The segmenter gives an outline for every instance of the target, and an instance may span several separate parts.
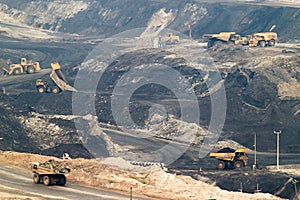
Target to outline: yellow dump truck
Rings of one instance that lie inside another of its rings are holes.
[[[247,157],[246,153],[246,149],[240,149],[236,150],[229,148],[224,148],[214,153],[210,153],[210,157],[218,159],[217,169],[219,169],[236,168],[234,169],[241,168],[247,166],[248,157]]]
[[[50,78],[51,78],[53,84],[52,85],[41,79],[37,79],[36,82],[36,88],[39,93],[58,93],[64,91],[76,91],[76,89],[69,85],[65,77],[61,71],[61,67],[59,63],[58,62],[54,62],[52,63],[51,64],[52,70],[50,74]]]
[[[42,183],[47,186],[55,184],[60,185],[62,186],[66,184],[66,178],[65,174],[66,174],[70,173],[70,169],[60,162],[52,160],[48,160],[48,161],[41,163],[33,163],[31,170],[34,173],[33,178],[34,183],[39,184],[37,183]]]
[[[17,75],[27,73],[29,74],[40,71],[40,66],[39,62],[34,62],[30,60],[28,63],[26,58],[21,58],[21,62],[18,64],[11,64],[9,68],[8,69],[4,67],[2,68],[4,72],[4,75]]]
[[[207,47],[209,48],[213,46],[218,43],[229,43],[227,42],[237,43],[238,41],[239,35],[234,32],[219,32],[221,33],[213,34],[205,34],[204,37],[208,39]]]

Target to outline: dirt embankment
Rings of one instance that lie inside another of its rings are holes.
[[[260,2],[246,1],[253,4],[233,1],[195,1],[192,3],[188,1],[177,0],[170,3],[167,1],[138,1],[133,0],[125,1],[120,0],[114,1],[104,0],[100,2],[95,0],[89,1],[62,0],[58,2],[52,1],[34,1],[0,0],[0,22],[2,18],[4,23],[25,24],[36,28],[71,33],[75,33],[89,35],[104,35],[109,36],[116,33],[142,26],[146,27],[148,21],[154,13],[163,8],[171,12],[176,16],[175,20],[171,23],[169,28],[188,34],[188,24],[191,25],[194,38],[201,38],[203,34],[210,33],[216,33],[222,31],[235,31],[242,34],[251,34],[258,32],[268,31],[273,24],[277,25],[276,31],[280,34],[281,40],[299,39],[298,34],[298,29],[300,20],[299,7],[299,3],[295,1],[258,1]],[[43,32],[38,33],[45,38],[46,34]],[[4,32],[9,30],[3,29]]]
[[[89,160],[83,159],[77,159],[65,161],[63,162],[71,168],[71,172],[67,179],[71,182],[91,186],[98,188],[103,188],[120,191],[127,192],[131,186],[135,195],[147,196],[156,199],[190,200],[209,199],[215,199],[213,198],[224,200],[231,199],[260,200],[280,199],[280,198],[267,194],[261,193],[251,194],[236,192],[231,192],[223,190],[215,186],[196,180],[191,177],[166,173],[161,168],[144,168],[133,166],[124,160],[117,158],[109,158],[102,160],[97,160],[93,159]],[[57,159],[57,158],[38,155],[12,152],[0,152],[0,163],[11,165],[29,171],[31,163],[36,162],[43,162],[52,159]]]

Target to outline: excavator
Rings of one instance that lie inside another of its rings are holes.
[[[210,153],[210,157],[218,159],[217,169],[221,170],[224,169],[232,168],[236,169],[241,168],[247,166],[248,157],[246,154],[246,149],[239,149],[235,150],[227,147],[222,149],[217,152],[214,152]]]
[[[27,74],[31,74],[35,72],[37,72],[41,70],[39,62],[34,62],[30,60],[28,63],[26,58],[21,58],[21,62],[18,64],[11,64],[9,68],[10,69],[8,69],[4,67],[2,68],[4,72],[4,75],[17,75],[27,73]]]
[[[77,90],[68,84],[66,79],[62,72],[60,71],[61,67],[59,63],[58,62],[54,62],[52,63],[51,64],[52,70],[50,74],[50,79],[51,79],[53,84],[52,85],[45,81],[41,79],[37,79],[36,82],[36,88],[39,93],[59,93],[63,91],[77,91]]]

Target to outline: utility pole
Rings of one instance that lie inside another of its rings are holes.
[[[240,188],[239,190],[242,194],[243,190],[243,183],[241,181],[240,186]]]
[[[255,170],[257,166],[257,161],[256,163],[257,158],[256,155],[257,157],[256,153],[257,149],[256,140],[256,134],[255,132],[254,139],[254,146],[253,144],[254,148],[254,161],[253,170]]]
[[[133,198],[132,193],[132,187],[130,187],[130,200],[132,200],[132,196]]]
[[[260,190],[259,189],[259,184],[257,182],[255,193],[260,193],[262,191]]]
[[[281,135],[281,130],[277,131],[273,131],[275,132],[273,133],[277,135],[277,170],[279,170],[279,143],[280,145],[279,138],[280,133]]]
[[[189,32],[189,38],[191,42],[192,40],[192,29],[190,24],[188,24]]]
[[[294,184],[295,194],[296,199],[298,199],[297,194],[298,196],[297,187],[297,183],[298,181],[294,178],[293,177],[292,184]]]

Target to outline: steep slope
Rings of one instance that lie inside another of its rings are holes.
[[[268,29],[271,25],[276,24],[282,39],[291,40],[298,38],[299,8],[275,7],[257,5],[221,3],[200,3],[189,1],[175,1],[171,4],[165,1],[139,1],[133,4],[131,0],[123,1],[80,1],[64,0],[59,2],[53,1],[8,1],[2,0],[0,5],[2,10],[0,14],[14,21],[8,22],[13,23],[17,22],[46,29],[66,32],[86,34],[102,34],[108,36],[127,29],[146,26],[154,12],[164,7],[176,17],[169,27],[187,33],[187,23],[191,24],[194,36],[200,38],[203,33],[234,30],[246,33]],[[253,146],[251,138],[255,132],[260,135],[259,145],[262,151],[275,151],[275,137],[270,137],[274,129],[282,129],[286,136],[282,141],[284,145],[282,150],[286,152],[298,152],[300,147],[297,142],[299,138],[299,96],[297,92],[299,77],[299,58],[293,55],[299,51],[295,45],[292,54],[281,53],[282,47],[276,48],[269,48],[267,52],[256,49],[229,46],[224,48],[214,49],[210,52],[211,57],[219,64],[226,87],[228,108],[223,138],[232,138],[250,148]],[[201,114],[201,126],[207,127],[210,120],[210,97],[206,95],[207,90],[201,70],[195,70],[182,59],[169,59],[167,50],[149,49],[144,51],[130,53],[121,57],[109,67],[98,88],[96,103],[98,118],[101,122],[114,123],[110,101],[113,88],[123,74],[141,63],[159,63],[169,65],[188,78],[195,87],[193,88],[199,99]],[[36,50],[30,55],[34,61],[40,59],[47,64],[54,60],[63,61],[67,76],[72,82],[75,78],[78,67],[73,67],[84,60],[90,49],[82,43],[70,45],[69,41],[59,43],[49,43],[45,42],[35,43],[27,42],[23,44],[15,41],[11,42],[6,38],[1,41],[6,50],[2,51],[5,60],[18,57],[17,54],[23,55],[24,51],[18,53],[18,48],[25,50],[32,49]],[[55,96],[36,95],[32,98],[35,93],[27,88],[34,88],[34,82],[26,82],[17,89],[26,88],[26,92],[11,96],[16,100],[12,107],[38,113],[34,116],[26,113],[22,120],[37,118],[38,114],[47,114],[72,115],[71,94],[65,93]],[[141,88],[134,93],[130,107],[133,120],[139,125],[145,125],[148,119],[151,106],[161,100],[169,112],[176,117],[180,117],[180,109],[174,95],[170,91],[156,85],[148,85]],[[74,136],[74,143],[78,144],[72,119],[65,127],[67,131],[66,136],[62,141],[67,141],[69,137]],[[45,152],[59,154],[54,147],[61,144],[53,143],[44,148]],[[64,126],[65,121],[56,119],[55,125]],[[12,131],[13,125],[3,130]],[[43,137],[35,137],[37,141],[42,141]],[[4,120],[6,124],[14,124],[14,118],[10,123]],[[148,103],[144,98],[145,94],[149,99]],[[240,77],[241,72],[247,75]],[[130,3],[128,9],[123,8]],[[53,14],[49,18],[49,11]],[[277,59],[272,58],[280,54]],[[21,106],[15,102],[22,102]],[[155,94],[161,95],[159,99]],[[215,72],[208,74],[213,76]],[[8,50],[11,47],[14,51]]]
[[[224,31],[235,31],[244,34],[251,34],[255,32],[268,31],[273,24],[277,26],[276,30],[279,34],[282,41],[295,39],[299,39],[297,27],[300,25],[300,15],[299,8],[287,7],[274,4],[261,5],[262,3],[245,4],[241,2],[233,3],[218,3],[198,2],[189,0],[183,1],[176,0],[171,3],[167,1],[148,1],[144,0],[138,1],[131,0],[121,1],[105,1],[87,0],[76,1],[72,0],[54,1],[23,1],[20,3],[16,0],[1,0],[0,3],[1,14],[3,19],[8,19],[4,23],[14,20],[35,27],[63,32],[74,33],[89,35],[97,35],[108,36],[126,30],[141,27],[146,27],[149,18],[161,8],[165,8],[167,12],[171,11],[177,16],[169,27],[183,33],[188,34],[188,25],[191,25],[192,33],[194,38],[201,38],[202,34]]]

